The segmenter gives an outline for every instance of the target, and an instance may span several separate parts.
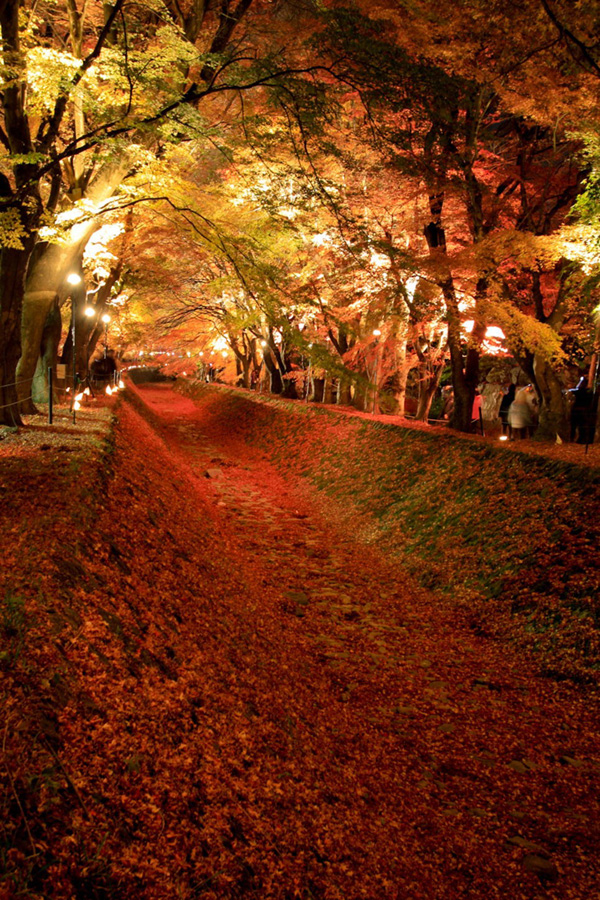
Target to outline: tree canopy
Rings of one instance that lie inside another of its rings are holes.
[[[259,378],[273,391],[405,413],[408,390],[417,416],[425,419],[448,363],[454,390],[454,425],[468,431],[483,360],[492,352],[511,356],[539,391],[542,432],[566,434],[565,390],[577,367],[597,368],[597,294],[599,197],[597,3],[578,8],[576,27],[567,2],[532,0],[519,5],[464,0],[434,11],[428,2],[317,3],[310,0],[118,1],[102,5],[70,0],[51,3],[7,0],[0,4],[3,64],[0,182],[0,421],[11,425],[33,408],[47,366],[59,360],[84,374],[102,333],[102,315],[109,315],[122,352],[177,351],[203,372],[210,353],[229,359],[228,375],[248,387]],[[72,273],[80,273],[80,286],[69,284]]]

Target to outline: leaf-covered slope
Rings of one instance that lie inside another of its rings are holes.
[[[427,587],[450,593],[457,603],[471,606],[474,627],[495,633],[507,632],[539,652],[543,669],[558,676],[594,679],[599,659],[600,575],[597,559],[600,534],[597,511],[600,506],[600,469],[495,446],[444,432],[402,427],[334,412],[316,407],[270,400],[246,393],[197,385],[188,389],[206,412],[207,427],[256,449],[273,461],[307,479],[336,504],[332,512],[365,539],[393,552],[407,569]]]

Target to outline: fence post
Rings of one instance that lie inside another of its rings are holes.
[[[48,367],[48,424],[52,424],[53,420],[53,371],[52,367]]]

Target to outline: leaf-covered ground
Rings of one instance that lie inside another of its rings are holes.
[[[453,595],[420,587],[397,561],[398,547],[371,513],[374,540],[370,544],[363,477],[356,473],[355,513],[349,514],[340,470],[356,465],[351,437],[375,426],[326,418],[322,428],[303,429],[286,421],[282,406],[263,404],[252,419],[227,392],[206,392],[197,404],[166,386],[135,391],[117,410],[118,425],[108,433],[108,410],[83,413],[76,428],[35,426],[0,443],[2,567],[0,571],[1,631],[0,898],[239,898],[403,900],[407,898],[586,898],[598,895],[599,777],[596,686],[542,677],[538,658],[474,628],[469,605]],[[386,429],[376,429],[369,460],[375,513],[384,469],[374,450],[387,444]]]
[[[357,415],[259,397],[245,392],[194,385],[187,387],[204,409],[204,429],[222,443],[227,442],[235,453],[253,452],[316,487],[321,496],[330,499],[326,515],[394,558],[424,586],[449,596],[454,604],[465,605],[474,629],[511,639],[536,655],[541,669],[555,677],[597,682],[600,671],[600,568],[597,561],[600,542],[600,446],[552,445],[526,441],[508,445],[425,426],[399,427],[390,417]]]

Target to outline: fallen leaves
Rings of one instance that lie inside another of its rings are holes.
[[[83,896],[159,900],[175,897],[348,900],[390,898],[519,897],[592,895],[596,887],[597,721],[582,689],[539,679],[536,668],[504,646],[473,634],[463,609],[420,589],[376,547],[364,547],[312,492],[287,479],[263,457],[269,445],[288,455],[295,423],[271,403],[256,425],[245,406],[240,423],[214,393],[198,406],[164,388],[143,392],[153,409],[153,427],[127,405],[121,407],[109,478],[74,483],[61,474],[44,486],[49,518],[41,527],[35,518],[35,494],[25,484],[3,538],[24,547],[15,523],[31,519],[32,549],[9,575],[31,623],[23,650],[2,685],[6,736],[1,765],[11,776],[25,816],[5,792],[1,839],[10,849],[4,886],[55,899]],[[300,432],[298,458],[304,466],[315,446],[340,470],[334,489],[342,496],[342,462],[352,468],[355,492],[369,513],[356,457],[336,443],[347,432],[343,422],[325,435]],[[261,458],[233,438],[257,427]],[[88,514],[79,520],[74,555],[72,523],[84,495]],[[184,416],[193,428],[192,439],[179,427]],[[203,476],[219,460],[219,478]]]

